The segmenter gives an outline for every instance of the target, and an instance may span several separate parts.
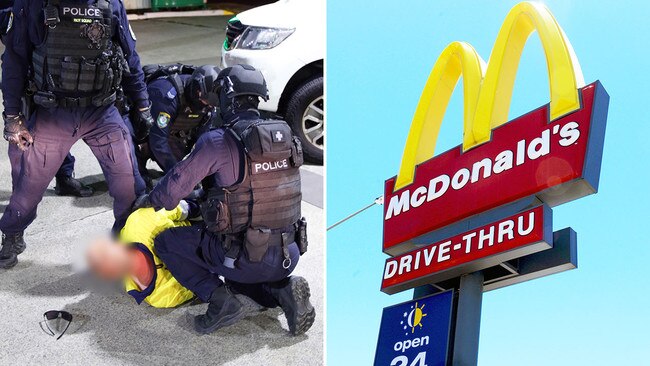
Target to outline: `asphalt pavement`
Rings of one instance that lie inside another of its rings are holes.
[[[193,304],[174,309],[156,309],[144,304],[138,306],[131,297],[117,288],[99,286],[75,269],[73,265],[88,238],[108,231],[113,222],[112,205],[99,165],[87,147],[80,141],[71,149],[76,158],[76,177],[95,188],[97,192],[90,198],[57,197],[51,183],[39,208],[38,217],[26,232],[27,250],[21,255],[19,264],[11,270],[0,270],[0,365],[61,365],[166,365],[189,364],[230,365],[321,365],[323,355],[324,264],[323,167],[306,165],[302,170],[304,192],[303,213],[308,219],[310,251],[302,258],[294,274],[304,276],[310,283],[313,303],[317,312],[316,323],[306,335],[290,337],[284,316],[278,309],[256,313],[236,325],[205,336],[199,336],[191,328],[186,315],[205,311],[207,304]],[[134,21],[132,26],[138,38],[138,49],[144,64],[181,62],[199,64],[218,63],[227,17],[183,17]],[[58,341],[44,333],[39,326],[44,312],[51,309],[68,310],[75,317],[69,331]],[[6,153],[0,153],[0,211],[4,211],[11,193],[10,168]],[[1,139],[0,152],[7,151],[7,143]]]

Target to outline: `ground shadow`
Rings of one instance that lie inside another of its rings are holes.
[[[15,270],[3,271],[0,291],[10,291],[31,296],[46,297],[85,297],[60,309],[70,312],[75,319],[64,337],[73,337],[83,334],[90,334],[99,352],[105,352],[111,357],[138,364],[177,364],[206,363],[220,365],[261,349],[278,349],[294,345],[307,339],[307,336],[291,337],[279,321],[280,311],[276,309],[261,312],[252,306],[250,316],[233,326],[205,336],[196,335],[190,323],[191,316],[204,312],[207,305],[194,301],[176,309],[155,309],[145,304],[137,305],[131,297],[112,286],[102,285],[85,274],[71,274],[70,266],[41,266],[36,270],[29,261],[21,261]]]

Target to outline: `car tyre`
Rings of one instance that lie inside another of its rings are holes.
[[[294,132],[301,140],[305,157],[308,161],[318,164],[323,164],[324,132],[324,107],[323,84],[323,77],[321,76],[309,80],[296,89],[289,99],[287,105],[285,116],[286,120],[291,126]]]

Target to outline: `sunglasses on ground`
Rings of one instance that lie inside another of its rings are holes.
[[[51,310],[43,313],[44,320],[38,323],[42,330],[47,334],[51,336],[57,336],[56,340],[60,339],[67,330],[73,318],[71,314],[66,311]]]

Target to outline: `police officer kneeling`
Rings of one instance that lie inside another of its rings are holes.
[[[301,193],[299,168],[302,164],[302,150],[299,139],[293,137],[290,127],[283,121],[261,119],[258,110],[259,98],[267,98],[268,93],[262,73],[249,66],[237,65],[220,72],[217,81],[217,90],[210,92],[218,94],[224,126],[206,133],[200,137],[193,151],[164,177],[148,196],[141,197],[135,207],[173,208],[202,180],[208,195],[201,204],[204,226],[173,228],[159,235],[155,241],[156,252],[177,280],[209,305],[206,314],[197,316],[194,321],[195,329],[201,333],[208,333],[235,323],[246,315],[244,307],[234,294],[243,294],[265,307],[283,307],[291,333],[297,335],[306,332],[314,322],[315,311],[309,300],[309,287],[305,278],[289,276],[295,268],[302,253],[306,251],[306,223],[301,217]],[[226,285],[221,281],[219,276],[226,278]]]

